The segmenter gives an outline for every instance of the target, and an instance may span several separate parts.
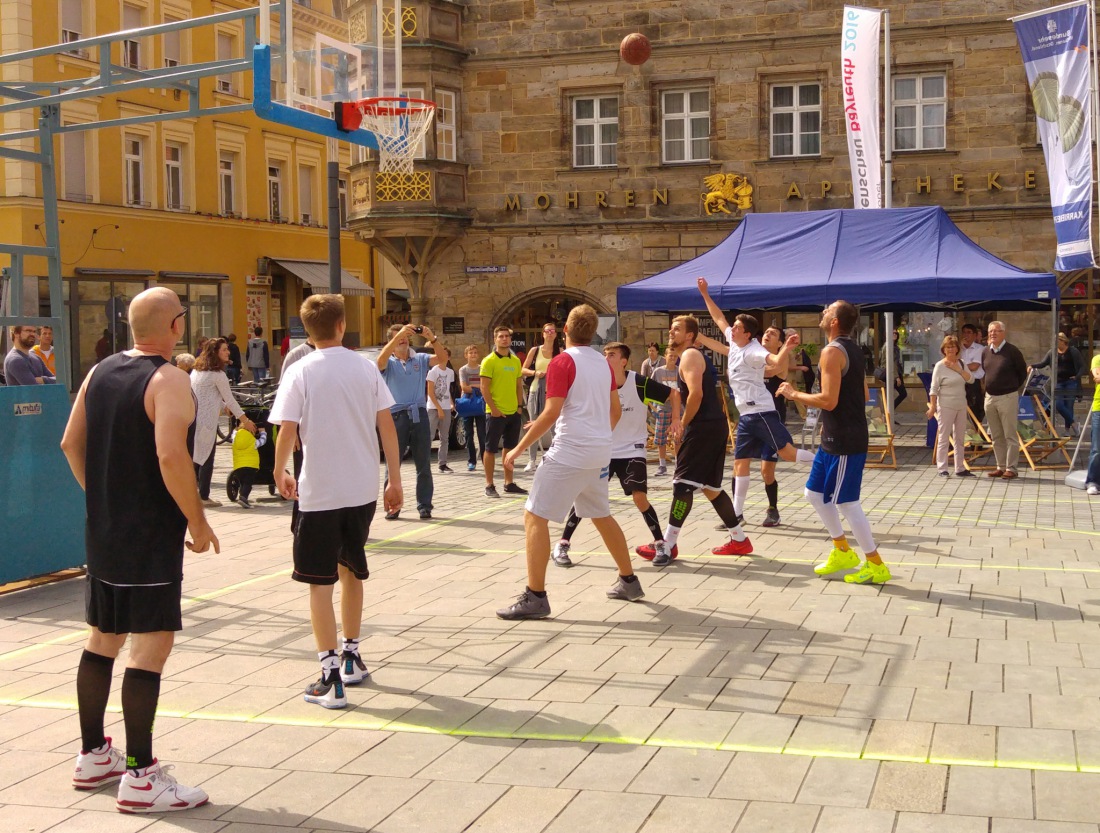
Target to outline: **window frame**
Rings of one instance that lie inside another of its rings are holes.
[[[439,160],[457,162],[457,116],[458,92],[451,90],[437,88],[435,92],[436,98],[435,128],[436,156]]]
[[[186,203],[187,186],[186,177],[186,169],[187,147],[183,142],[176,140],[169,140],[164,143],[165,186],[164,193],[165,197],[164,206],[166,210],[177,211],[189,211],[190,207]],[[173,171],[177,179],[176,185],[177,191],[175,203],[173,201]],[[170,159],[169,150],[175,150],[178,154],[178,159],[174,160]]]
[[[619,165],[617,155],[620,134],[620,119],[622,110],[620,100],[620,95],[617,91],[613,93],[594,93],[572,94],[569,99],[569,111],[571,119],[570,134],[570,161],[572,169],[585,170],[615,168]],[[593,106],[591,118],[582,118],[577,115],[578,104],[585,101],[591,101]],[[578,153],[581,147],[592,147],[592,163],[585,164],[578,162]],[[592,144],[578,142],[578,130],[584,127],[592,127]],[[602,128],[614,125],[615,139],[612,143],[602,142]],[[603,102],[615,101],[615,117],[603,116]],[[604,158],[604,147],[609,147],[611,159]]]
[[[768,158],[773,159],[792,159],[819,158],[822,153],[822,142],[824,118],[824,98],[823,93],[825,86],[820,79],[805,80],[773,80],[767,84],[768,122]],[[775,90],[789,86],[792,90],[792,105],[780,107],[775,106]],[[802,87],[817,87],[817,105],[800,105]],[[808,113],[817,113],[818,123],[816,133],[801,130],[802,115]],[[775,117],[782,114],[791,114],[791,133],[777,133]],[[776,141],[779,136],[791,136],[791,153],[777,153]],[[817,150],[812,152],[802,152],[802,138],[811,135],[817,135]]]
[[[286,166],[286,160],[268,158],[267,163],[267,202],[269,221],[277,223],[289,221],[289,216],[282,213],[285,207],[285,199],[284,177]]]
[[[314,209],[316,201],[316,189],[318,181],[318,168],[312,165],[299,163],[298,168],[298,197],[297,212],[298,222],[303,225],[319,225],[319,219]],[[308,179],[308,188],[306,184],[305,179]],[[307,176],[303,177],[304,172]]]
[[[241,212],[237,210],[238,196],[237,175],[239,155],[236,151],[218,148],[218,184],[219,214],[226,216],[240,216]],[[226,206],[226,180],[228,180],[228,193],[230,204]],[[228,169],[222,166],[228,163]]]
[[[122,55],[121,65],[130,69],[142,70],[147,68],[143,66],[143,55],[144,51],[140,39],[126,39],[121,42]],[[122,3],[120,18],[120,22],[123,29],[140,28],[145,26],[148,9],[144,4]],[[131,27],[126,23],[127,10],[133,10],[138,16],[137,27]]]
[[[95,201],[90,185],[89,146],[92,138],[90,129],[63,133],[60,137],[61,142],[60,155],[62,163],[60,198],[69,201],[89,203]],[[81,175],[80,190],[75,190],[72,178],[75,174],[70,163],[69,149],[65,145],[70,141],[80,140],[82,147]]]
[[[236,32],[225,28],[217,28],[215,35],[215,60],[220,61],[232,59],[237,49],[238,39]],[[224,73],[216,76],[215,85],[215,91],[220,94],[236,96],[238,92],[237,78],[235,73]],[[222,56],[222,50],[223,38],[227,46],[227,54]]]
[[[944,69],[929,69],[909,71],[902,73],[895,72],[890,79],[892,96],[890,113],[893,150],[900,153],[930,152],[947,150],[947,130],[949,94],[948,87],[948,72]],[[924,122],[924,107],[938,105],[942,106],[942,124],[931,126],[942,130],[942,146],[924,146],[924,131],[928,127]],[[899,107],[912,108],[915,115],[914,124],[901,129],[914,131],[915,146],[903,148],[899,146],[897,116]],[[942,98],[932,97],[926,100],[923,95],[923,79],[937,77],[942,79],[943,91]],[[897,82],[914,79],[916,96],[912,99],[903,99],[901,105],[897,96]]]
[[[710,87],[687,87],[660,90],[660,151],[662,164],[671,165],[710,163],[713,123],[711,105],[712,98]],[[699,119],[704,114],[707,121],[707,152],[705,157],[695,157],[692,146],[696,140],[690,133],[693,120]],[[670,115],[667,110],[666,98],[677,94],[682,97],[683,109],[681,113]],[[684,158],[675,160],[668,159],[668,141],[679,141],[683,143]],[[684,129],[683,137],[678,140],[670,140],[667,136],[667,127],[670,122],[682,122]],[[698,111],[690,109],[691,96],[702,92],[707,98],[705,111]]]
[[[151,206],[151,201],[144,198],[149,195],[146,182],[146,164],[148,137],[138,133],[124,133],[123,138],[124,182],[124,204],[128,207],[137,207],[146,208]],[[131,143],[135,143],[139,151],[135,154],[131,149]],[[136,200],[134,189],[137,185]]]

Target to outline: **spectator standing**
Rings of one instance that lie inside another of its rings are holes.
[[[948,335],[941,341],[941,354],[945,357],[934,365],[931,379],[927,419],[937,418],[936,461],[939,477],[949,477],[948,466],[949,444],[953,439],[955,450],[955,474],[960,477],[973,477],[972,473],[965,467],[965,450],[967,421],[966,385],[970,383],[972,375],[960,357],[960,343],[954,335]]]
[[[476,461],[484,456],[485,446],[486,415],[483,411],[477,415],[463,417],[468,456],[467,471],[475,471]],[[480,356],[477,345],[471,344],[465,348],[464,354],[466,362],[459,370],[459,384],[461,392],[464,396],[472,396],[475,391],[481,396]],[[477,442],[475,446],[475,430]]]
[[[984,397],[984,379],[985,373],[982,363],[982,358],[984,347],[980,342],[978,328],[971,324],[965,324],[961,330],[961,347],[960,356],[962,361],[971,375],[971,380],[965,387],[967,406],[979,422],[985,421]]]
[[[32,352],[41,359],[51,375],[56,376],[56,369],[53,334],[53,328],[47,325],[38,328],[38,343],[32,348]]]
[[[208,803],[205,791],[180,785],[152,755],[152,738],[163,670],[182,622],[181,603],[184,550],[221,552],[219,543],[203,514],[190,461],[195,409],[187,375],[171,365],[172,351],[185,331],[184,311],[175,292],[161,286],[141,292],[130,304],[129,319],[135,342],[133,350],[111,356],[91,369],[78,393],[61,445],[75,478],[87,494],[85,612],[90,631],[78,668],[76,682],[81,741],[73,781],[75,789],[92,790],[120,780],[115,807],[126,814],[184,810]],[[120,688],[126,739],[125,758],[105,734],[104,718],[112,685],[114,661],[131,633],[131,648]]]
[[[1019,454],[1016,428],[1020,392],[1027,379],[1027,364],[1020,350],[1006,340],[1004,323],[999,321],[992,321],[988,326],[988,346],[983,350],[982,363],[985,373],[985,410],[988,420],[997,466],[994,470],[987,472],[987,476],[1013,479],[1018,476],[1016,470]]]
[[[670,438],[670,429],[673,422],[678,422],[683,408],[678,399],[675,411],[671,398],[656,407],[655,415],[654,440],[658,453],[658,467],[654,476],[667,476],[668,472],[667,445]],[[665,364],[657,369],[652,376],[653,380],[679,392],[679,374],[677,368],[677,355],[670,345],[665,351]]]
[[[481,391],[486,403],[487,419],[487,437],[483,463],[486,481],[485,496],[495,498],[500,497],[494,485],[495,456],[503,449],[505,454],[519,442],[522,425],[522,419],[519,412],[519,404],[522,399],[522,363],[511,349],[511,329],[505,326],[498,326],[494,332],[494,349],[481,363],[480,374],[482,378]],[[528,494],[526,490],[514,483],[514,470],[505,467],[503,492],[514,494]]]
[[[1086,491],[1091,496],[1100,495],[1100,352],[1092,357],[1090,369],[1095,387],[1090,417],[1091,425],[1091,445],[1086,480]]]
[[[331,710],[347,706],[344,686],[360,684],[370,675],[359,653],[363,607],[363,583],[370,575],[364,550],[375,511],[379,487],[379,439],[385,451],[388,480],[384,494],[384,508],[396,515],[402,501],[399,448],[392,413],[393,399],[375,364],[341,345],[347,328],[343,296],[323,294],[309,296],[303,303],[299,315],[317,350],[293,365],[280,386],[269,420],[279,425],[274,468],[277,486],[284,499],[298,499],[301,509],[294,534],[292,578],[309,586],[310,616],[321,669],[320,678],[304,691],[304,700]],[[285,470],[299,437],[304,449],[304,464],[300,482]],[[341,584],[341,620],[344,640],[339,644],[333,601],[333,584]]]
[[[431,437],[427,411],[427,375],[432,366],[441,362],[445,347],[426,325],[391,325],[387,334],[389,338],[377,360],[377,367],[382,373],[394,403],[391,409],[397,437],[399,462],[407,449],[411,452],[416,470],[416,500],[420,519],[430,519],[433,506],[434,483],[430,463]],[[436,354],[418,353],[410,347],[409,339],[413,335],[420,335],[435,347]],[[398,509],[385,514],[387,520],[398,519]]]
[[[899,332],[895,330],[893,334],[892,350],[893,354],[893,364],[895,395],[893,403],[893,410],[895,415],[899,406],[908,396],[907,390],[905,385],[901,351],[899,345],[900,337]],[[875,377],[884,382],[886,378],[887,356],[889,347],[884,345],[880,352],[880,361],[879,366],[875,371]]]
[[[196,360],[195,356],[189,353],[180,353],[175,357],[174,361],[177,367],[189,374],[191,373],[194,367]]]
[[[1086,371],[1085,363],[1082,355],[1078,349],[1071,345],[1066,334],[1059,331],[1057,337],[1056,360],[1056,382],[1054,403],[1058,413],[1063,419],[1068,434],[1074,436],[1080,431],[1074,419],[1074,404],[1080,392],[1080,378]],[[1045,358],[1031,367],[1036,369],[1049,367],[1052,362],[1052,355],[1049,351]]]
[[[254,331],[254,337],[248,340],[246,351],[246,362],[254,381],[258,382],[267,378],[270,365],[270,355],[267,341],[263,337],[263,326],[257,326]]]
[[[523,375],[531,380],[527,400],[528,418],[533,421],[540,415],[545,405],[546,395],[546,372],[551,361],[560,351],[560,346],[557,340],[557,327],[552,321],[543,326],[542,334],[543,343],[527,352],[522,371]],[[529,448],[530,459],[524,471],[529,473],[535,470],[538,464],[538,450],[545,438],[539,438]],[[554,431],[552,426],[547,433],[547,448],[553,441]]]
[[[438,468],[441,473],[451,473],[452,469],[447,465],[449,450],[449,437],[453,403],[451,391],[455,380],[455,374],[449,363],[451,355],[450,349],[441,348],[442,361],[430,369],[427,375],[427,407],[429,423],[429,440],[438,433],[440,443],[437,456]]]
[[[643,377],[653,378],[654,374],[663,366],[665,362],[661,355],[659,346],[656,342],[647,343],[647,356],[642,363],[640,373]]]
[[[219,501],[212,499],[210,494],[218,421],[224,409],[228,409],[250,433],[256,434],[256,428],[235,399],[224,371],[228,360],[228,345],[225,339],[209,339],[202,353],[196,360],[190,381],[197,405],[193,458],[200,497],[206,507],[216,507],[222,505]]]
[[[11,339],[14,345],[4,359],[4,373],[7,386],[26,386],[40,384],[54,384],[56,380],[43,361],[33,350],[37,340],[37,331],[34,326],[17,325],[11,328]]]
[[[236,344],[237,338],[236,333],[229,333],[226,337],[227,344],[229,345],[229,362],[226,368],[226,374],[232,384],[240,384],[242,372],[242,357],[240,347]]]

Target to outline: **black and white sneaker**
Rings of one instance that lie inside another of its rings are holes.
[[[340,675],[342,682],[346,685],[350,686],[359,684],[369,677],[369,673],[360,655],[356,652],[344,651],[341,656]]]
[[[341,709],[347,707],[347,700],[345,694],[344,685],[339,672],[333,672],[327,682],[324,675],[317,681],[310,685],[304,693],[304,701],[319,705],[327,709]]]
[[[652,561],[654,567],[662,568],[669,565],[672,560],[672,555],[665,541],[658,541],[653,544],[654,555]]]
[[[556,544],[552,552],[552,559],[555,565],[560,567],[567,568],[574,566],[569,556],[570,542],[562,540]]]

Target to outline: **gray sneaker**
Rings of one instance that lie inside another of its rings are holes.
[[[495,498],[499,498],[499,495],[494,485],[487,485],[485,489],[484,493],[486,497]]]
[[[765,518],[762,524],[765,527],[775,527],[780,525],[780,516],[777,508],[769,507],[766,512]]]
[[[547,596],[539,597],[526,588],[516,602],[509,606],[496,611],[497,617],[506,620],[542,619],[548,617],[551,612]]]
[[[636,577],[633,582],[629,582],[619,575],[615,584],[605,592],[609,599],[613,599],[627,601],[640,601],[645,595],[640,582]]]
[[[662,541],[653,543],[654,552],[654,556],[651,563],[655,567],[662,568],[670,564],[672,560],[671,555],[666,542]]]
[[[555,565],[560,567],[567,568],[574,566],[569,556],[570,542],[562,540],[557,543],[554,548],[552,554],[552,559]]]

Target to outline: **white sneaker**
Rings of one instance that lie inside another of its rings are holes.
[[[141,770],[127,770],[119,786],[116,808],[123,813],[151,813],[184,810],[206,805],[209,796],[200,788],[183,786],[167,773],[173,766],[162,766],[155,759],[153,764]]]
[[[667,476],[668,472],[666,466],[662,464],[658,466],[655,472],[655,476]]]
[[[223,505],[222,503],[214,499],[209,498],[202,500],[203,507],[212,508],[219,507]]]
[[[538,467],[538,463],[531,461],[526,466],[523,471],[526,473],[530,473],[535,471]]]
[[[78,753],[73,780],[73,787],[78,790],[93,790],[110,783],[120,780],[126,772],[125,756],[111,745],[111,738],[106,738],[106,743],[100,748]]]
[[[306,702],[319,705],[327,709],[340,709],[348,707],[342,678],[339,673],[334,672],[335,676],[331,678],[331,682],[326,682],[324,674],[320,679],[309,686],[304,693],[303,697]]]
[[[344,651],[341,656],[340,675],[342,680],[345,685],[356,685],[360,683],[370,675],[358,652],[354,653],[348,651]]]
[[[1088,495],[1093,496],[1100,495],[1100,487],[1096,484],[1091,484],[1087,486],[1086,491]]]

